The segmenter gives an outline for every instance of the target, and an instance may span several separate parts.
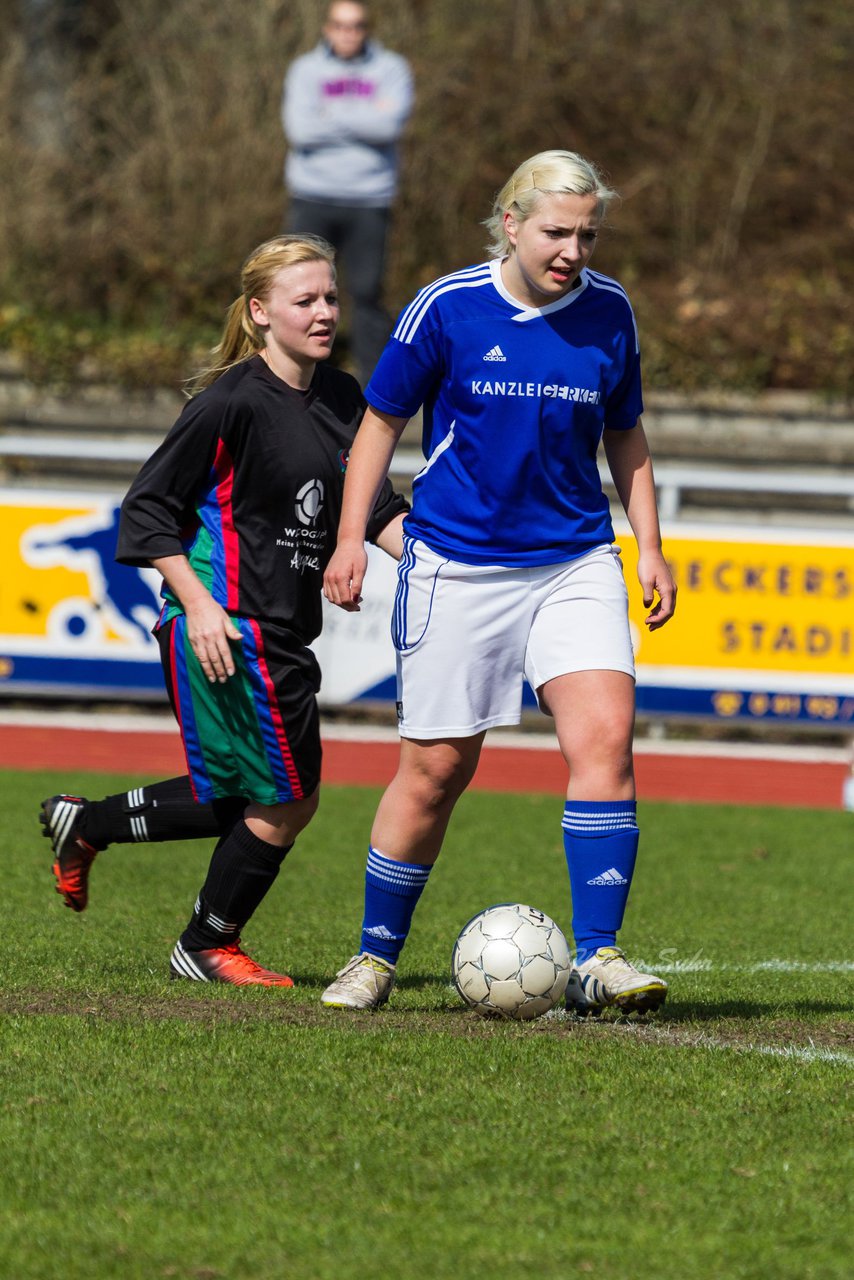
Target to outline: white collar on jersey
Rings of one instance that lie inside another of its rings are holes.
[[[567,294],[555,301],[541,308],[530,307],[522,303],[507,290],[501,277],[501,260],[491,260],[489,264],[493,284],[500,296],[512,307],[517,309],[512,319],[522,322],[551,314],[573,304],[583,293],[588,286],[587,268],[583,268],[579,275],[580,283]]]

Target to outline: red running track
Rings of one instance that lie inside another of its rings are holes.
[[[841,808],[843,784],[848,772],[845,760],[800,758],[729,754],[720,748],[698,756],[695,746],[681,754],[677,748],[666,754],[638,749],[635,759],[639,798],[653,800]],[[41,726],[0,726],[0,768],[143,773],[151,777],[173,776],[186,772],[183,754],[176,731],[128,731]],[[486,744],[473,785],[477,789],[564,794],[566,783],[565,767],[557,749]],[[331,784],[384,785],[394,773],[398,752],[397,741],[329,737],[324,742],[324,781]]]

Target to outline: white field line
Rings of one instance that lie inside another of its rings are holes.
[[[668,1028],[645,1023],[635,1024],[627,1022],[619,1026],[619,1033],[646,1042],[651,1040],[665,1047],[681,1049],[702,1049],[720,1052],[752,1053],[800,1063],[824,1062],[844,1066],[854,1066],[854,1053],[844,1050],[831,1049],[816,1045],[811,1041],[806,1045],[770,1045],[752,1042],[737,1043],[723,1040],[704,1032],[686,1034],[678,1025]],[[576,1022],[575,1016],[561,1009],[554,1009],[545,1015],[545,1019],[560,1022]]]
[[[806,1045],[790,1045],[780,1046],[749,1042],[741,1044],[720,1040],[715,1036],[701,1032],[689,1038],[674,1039],[673,1034],[663,1027],[648,1026],[634,1028],[630,1022],[625,1028],[629,1034],[643,1032],[644,1037],[651,1033],[655,1040],[678,1047],[698,1048],[719,1051],[731,1051],[743,1053],[753,1053],[801,1062],[816,1062],[823,1061],[844,1065],[854,1065],[854,1053],[817,1046],[811,1041]]]
[[[745,963],[718,961],[699,957],[669,961],[642,960],[632,961],[640,970],[664,974],[679,974],[701,972],[766,973],[770,972],[815,974],[828,973],[854,973],[854,961],[834,960],[810,962],[782,959],[774,959]]]
[[[811,1063],[816,1062],[825,1062],[854,1067],[854,1054],[841,1050],[833,1050],[814,1045],[806,1046],[776,1046],[749,1044],[742,1046],[717,1042],[707,1039],[700,1043],[699,1047],[723,1051],[727,1050],[740,1052],[755,1053],[786,1059]]]
[[[640,739],[634,743],[635,754],[708,758],[713,757],[841,764],[850,763],[851,754],[845,747],[793,746],[762,744]],[[0,727],[44,727],[95,730],[103,732],[177,732],[172,713],[147,710],[136,713],[97,713],[0,709]],[[322,722],[322,736],[330,741],[397,742],[400,735],[391,727],[350,724]],[[499,730],[487,738],[485,750],[536,750],[559,751],[551,733],[527,733]]]

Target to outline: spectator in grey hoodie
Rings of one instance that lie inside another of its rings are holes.
[[[397,191],[398,165],[397,144],[413,105],[412,73],[406,60],[369,37],[369,16],[366,6],[353,0],[334,0],[328,11],[321,41],[316,48],[292,62],[285,79],[281,117],[289,145],[284,179],[290,198],[285,230],[295,234],[316,233],[332,243],[338,252],[344,288],[350,296],[350,341],[359,379],[365,386],[392,328],[381,300],[390,211]]]

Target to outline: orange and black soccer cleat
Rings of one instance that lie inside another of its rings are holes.
[[[250,985],[294,987],[291,977],[264,968],[249,957],[240,947],[240,939],[222,947],[202,950],[186,950],[180,941],[176,943],[170,959],[170,979],[184,978],[202,982],[218,982],[236,985]]]
[[[99,850],[87,843],[77,832],[86,802],[83,798],[57,794],[41,804],[40,817],[44,837],[49,838],[55,856],[52,869],[56,882],[56,891],[62,895],[66,906],[78,913],[86,909],[88,898],[88,879],[91,866]]]

